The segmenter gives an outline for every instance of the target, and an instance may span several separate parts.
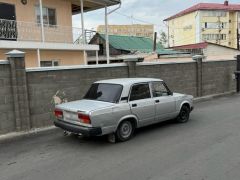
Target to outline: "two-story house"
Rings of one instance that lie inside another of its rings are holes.
[[[169,47],[179,46],[204,42],[209,42],[233,48],[238,48],[239,42],[239,35],[238,30],[240,26],[240,4],[231,4],[227,1],[221,4],[219,3],[200,3],[182,11],[164,20],[167,22],[168,27]]]
[[[87,64],[86,51],[98,51],[100,46],[94,45],[88,45],[86,42],[83,13],[88,11],[92,11],[98,9],[118,4],[119,0],[0,0],[0,59],[5,59],[5,53],[13,49],[17,49],[26,52],[26,67],[54,66],[63,65],[74,65]],[[72,27],[72,16],[79,13],[82,13],[82,28],[76,28]]]

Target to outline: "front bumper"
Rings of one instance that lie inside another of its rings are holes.
[[[73,124],[71,124],[67,122],[59,120],[55,120],[54,123],[55,126],[60,128],[66,131],[73,132],[71,133],[81,134],[85,136],[98,136],[102,134],[102,129],[99,127],[95,128],[91,127],[86,127]]]

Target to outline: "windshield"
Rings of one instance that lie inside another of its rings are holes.
[[[122,89],[122,85],[114,84],[106,84],[100,83],[102,84],[94,83],[96,84],[92,84],[92,85],[85,96],[84,99],[87,99],[101,101],[107,102],[116,103],[118,102],[121,95]]]

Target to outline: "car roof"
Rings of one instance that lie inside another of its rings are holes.
[[[160,79],[150,78],[121,78],[119,79],[113,79],[103,80],[95,82],[95,83],[99,83],[114,84],[119,84],[124,86],[126,85],[130,85],[138,83],[150,82],[155,81],[164,81]]]

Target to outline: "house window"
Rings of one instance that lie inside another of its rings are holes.
[[[50,26],[55,26],[57,25],[56,18],[56,10],[51,8],[43,7],[43,24]],[[41,22],[40,8],[39,6],[35,6],[35,7],[37,22],[39,25]]]
[[[203,34],[203,40],[226,40],[226,34]]]
[[[59,66],[59,61],[57,60],[52,60],[48,61],[41,61],[40,64],[41,67],[50,67]]]
[[[203,28],[210,29],[223,29],[227,28],[227,23],[223,22],[219,23],[217,22],[211,23],[213,22],[205,22],[204,24],[203,22],[203,26],[202,24]]]

